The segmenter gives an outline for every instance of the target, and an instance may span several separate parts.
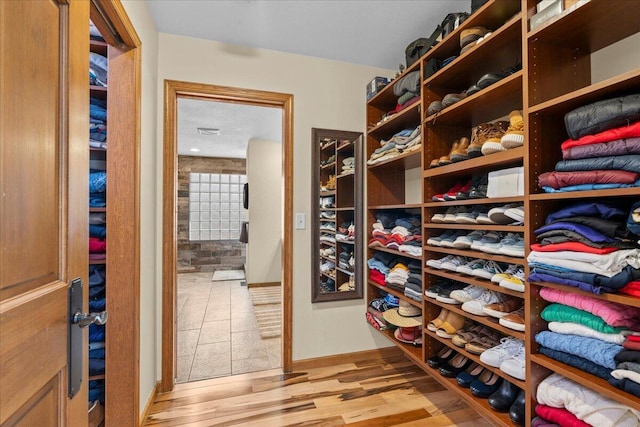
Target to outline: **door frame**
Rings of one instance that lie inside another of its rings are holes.
[[[222,102],[241,103],[255,106],[278,107],[283,110],[283,161],[283,211],[282,238],[283,242],[282,261],[282,329],[282,368],[285,373],[292,370],[292,334],[293,222],[293,95],[281,93],[171,80],[164,80],[163,188],[162,303],[162,375],[160,391],[167,392],[173,390],[175,374],[175,354],[174,350],[176,343],[175,312],[177,280],[177,106],[177,98],[183,97]]]

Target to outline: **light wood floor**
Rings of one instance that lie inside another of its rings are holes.
[[[482,427],[491,425],[451,392],[444,388],[401,354],[393,353],[384,357],[296,371],[285,375],[278,369],[176,385],[173,392],[158,395],[150,410],[145,425],[150,426],[326,426],[374,427],[389,426],[406,426],[445,427],[449,426]]]

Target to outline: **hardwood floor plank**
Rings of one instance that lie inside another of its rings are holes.
[[[436,381],[406,358],[388,355],[376,360],[369,358],[339,365],[314,368],[287,374],[274,370],[182,384],[169,393],[159,394],[150,409],[144,426],[238,426],[257,427],[310,426],[332,427],[346,425],[354,427],[399,426],[444,427],[482,427],[490,425],[453,393],[445,389]]]

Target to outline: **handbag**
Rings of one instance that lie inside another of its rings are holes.
[[[407,46],[405,50],[405,54],[406,64],[407,68],[414,64],[417,60],[423,56],[431,47],[431,42],[426,38],[419,38],[412,42]]]

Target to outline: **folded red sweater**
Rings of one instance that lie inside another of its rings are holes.
[[[625,286],[619,290],[619,292],[630,295],[638,297],[640,297],[640,281],[633,281],[631,282],[630,282]]]
[[[92,253],[102,253],[106,251],[106,241],[96,238],[90,237],[89,240],[89,252]]]
[[[640,137],[640,121],[627,126],[611,129],[592,135],[587,135],[577,140],[569,139],[562,143],[561,148],[564,150],[573,147],[611,141],[618,139],[636,137]]]
[[[616,248],[611,248],[607,247],[603,248],[596,248],[592,247],[580,242],[562,242],[564,243],[548,244],[549,245],[533,244],[531,246],[531,250],[538,252],[547,252],[568,251],[588,253],[599,254],[603,255],[611,253],[620,249]]]
[[[574,414],[563,408],[556,408],[545,405],[538,404],[535,409],[536,414],[548,421],[556,423],[561,427],[589,427],[591,425],[577,418]]]

